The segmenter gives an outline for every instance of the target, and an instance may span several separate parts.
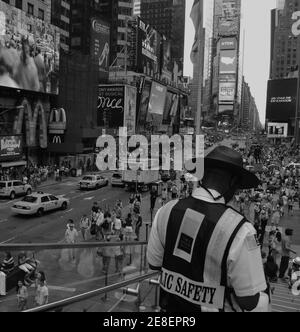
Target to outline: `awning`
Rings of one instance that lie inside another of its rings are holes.
[[[3,168],[15,167],[20,166],[26,166],[27,164],[27,162],[25,161],[17,161],[13,162],[3,162],[1,163],[0,161],[0,166]]]

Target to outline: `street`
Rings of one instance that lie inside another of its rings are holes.
[[[73,219],[78,228],[79,219],[85,214],[90,215],[91,209],[93,202],[99,202],[102,207],[108,206],[113,207],[118,199],[122,200],[124,206],[128,205],[128,198],[129,194],[122,188],[113,188],[109,186],[98,190],[84,191],[79,190],[78,186],[79,178],[70,178],[62,183],[55,183],[45,187],[41,187],[37,190],[47,193],[57,195],[63,195],[70,199],[70,207],[65,211],[55,211],[40,218],[33,216],[27,217],[15,215],[10,211],[13,204],[22,198],[17,199],[13,201],[2,199],[0,201],[0,243],[55,243],[63,240],[68,219]]]

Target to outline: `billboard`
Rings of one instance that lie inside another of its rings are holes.
[[[167,39],[167,38],[163,36],[162,47],[162,65],[161,63],[162,74],[171,74],[173,69],[173,66],[171,54],[171,41]]]
[[[60,56],[59,52],[60,46],[60,36],[58,28],[35,17],[23,11],[9,5],[0,0],[0,24],[1,28],[0,39],[0,58],[2,61],[2,71],[0,77],[0,86],[52,94],[59,94],[59,64]]]
[[[288,123],[268,123],[268,138],[286,138],[288,135]]]
[[[220,74],[236,74],[237,72],[237,51],[235,50],[224,50],[226,51],[221,51],[220,56]]]
[[[235,82],[220,82],[219,89],[219,101],[220,103],[224,102],[228,102],[233,103],[235,99],[235,89],[236,85]]]
[[[154,77],[160,73],[160,66],[161,44],[161,35],[153,28],[148,24],[144,23],[139,17],[138,19],[138,45],[137,50],[138,48],[137,63],[138,71],[152,77]]]
[[[109,74],[109,66],[110,44],[110,25],[104,21],[97,18],[91,18],[91,54],[94,59],[99,65],[99,78],[102,79],[108,78]]]
[[[271,80],[268,82],[267,103],[267,110],[266,119],[270,122],[281,123],[290,122],[294,120],[295,118],[297,102],[297,77],[292,79],[287,79]]]
[[[125,85],[100,85],[99,88],[99,93],[97,107],[97,125],[100,127],[111,128],[109,129],[115,128],[119,128],[123,126],[124,120],[125,95]]]
[[[237,48],[237,42],[236,38],[222,38],[220,41],[220,49],[223,50],[236,50]]]
[[[149,105],[149,113],[158,115],[163,116],[164,112],[164,108],[166,99],[167,91],[167,87],[156,82],[152,82],[152,86],[151,91]]]
[[[145,82],[141,98],[139,114],[139,118],[138,122],[140,125],[144,125],[146,121],[147,117],[149,104],[151,89],[152,83],[149,81],[145,81]]]
[[[0,136],[0,160],[1,160],[19,157],[22,155],[22,140],[21,136]]]
[[[166,97],[164,109],[163,120],[163,125],[170,125],[171,123],[171,118],[170,113],[171,113],[174,101],[174,94],[170,92],[167,92]]]
[[[233,18],[235,17],[230,18],[226,18],[222,17],[219,21],[219,36],[227,36],[238,35],[239,33],[239,17]]]
[[[125,98],[124,119],[124,126],[125,128],[126,126],[128,135],[134,135],[136,130],[136,118],[137,98],[137,89],[134,87],[129,86],[125,86]]]

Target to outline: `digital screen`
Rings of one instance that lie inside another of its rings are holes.
[[[59,94],[59,66],[60,56],[59,52],[60,46],[60,38],[59,29],[56,27],[5,3],[6,2],[0,1],[0,66],[1,70],[0,75],[0,86],[52,94]]]
[[[267,103],[267,113],[266,117],[269,122],[279,123],[283,122],[291,122],[295,119],[297,100],[297,79],[280,79],[278,80],[271,80],[268,82]]]
[[[221,51],[220,60],[220,74],[235,74],[237,71],[237,51],[235,50],[224,50],[226,51]]]
[[[162,115],[163,115],[164,111],[165,101],[166,101],[167,87],[156,82],[153,82],[152,85],[150,100],[149,105],[149,113],[153,114]]]
[[[125,86],[103,85],[99,87],[98,106],[97,104],[98,111],[97,122],[99,127],[112,128],[118,128],[123,127],[124,119],[125,95]]]
[[[288,135],[288,124],[286,123],[268,123],[268,138],[286,138]]]
[[[0,160],[3,158],[17,157],[21,156],[22,152],[22,140],[21,136],[0,136]]]

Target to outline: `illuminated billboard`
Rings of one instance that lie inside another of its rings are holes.
[[[137,90],[135,87],[129,86],[125,86],[125,101],[124,118],[124,122],[123,127],[127,127],[127,134],[131,136],[135,134],[136,130],[136,118],[137,98]]]
[[[271,80],[268,82],[267,103],[267,111],[266,118],[269,122],[280,123],[289,123],[293,122],[296,113],[297,99],[297,78],[291,79],[285,79]]]
[[[139,17],[138,19],[138,54],[137,59],[138,59],[137,63],[138,71],[147,75],[153,77],[160,74],[160,68],[161,46],[161,41],[162,39],[160,34],[153,28],[148,24],[144,23]]]
[[[219,32],[218,30],[219,36],[227,36],[238,35],[239,33],[239,18],[237,17],[235,18],[220,18],[219,23]]]
[[[286,138],[288,135],[288,124],[286,123],[268,123],[268,138]]]
[[[109,66],[110,44],[110,28],[109,24],[104,21],[94,17],[91,21],[91,54],[95,60],[99,65],[99,79],[107,79],[109,76]]]
[[[0,86],[52,94],[59,94],[59,64],[60,56],[59,52],[60,46],[60,36],[58,28],[35,17],[23,11],[11,6],[0,0],[0,24],[1,28],[0,41],[0,58],[2,71],[0,77]]]
[[[223,50],[225,51],[221,51],[220,58],[220,74],[236,74],[237,70],[237,51],[235,50]]]
[[[220,41],[220,49],[223,50],[236,50],[237,48],[237,42],[236,38],[222,38]]]
[[[167,92],[167,87],[156,82],[153,82],[150,96],[149,107],[149,113],[151,114],[155,114],[163,116]]]
[[[7,160],[7,158],[13,158],[20,157],[22,154],[22,137],[20,136],[0,136],[0,160]]]
[[[108,129],[115,129],[121,127],[123,127],[124,119],[125,95],[125,87],[122,85],[100,85],[99,88],[98,104],[97,106],[98,110],[97,123],[99,127],[104,127]]]
[[[224,83],[226,82],[221,82],[219,86],[219,102],[223,103],[224,102],[228,102],[233,103],[235,99],[235,82],[230,82]]]

